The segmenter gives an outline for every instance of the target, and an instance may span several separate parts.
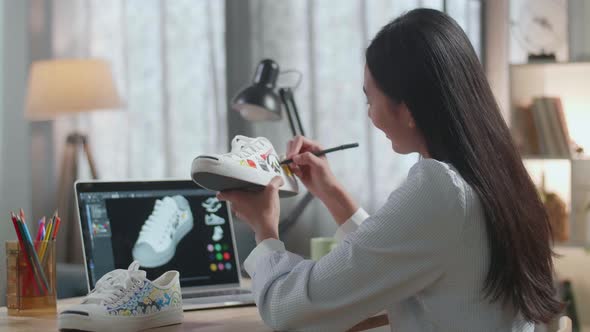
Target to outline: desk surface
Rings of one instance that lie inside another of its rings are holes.
[[[243,307],[235,307],[216,309],[212,309],[189,311],[184,313],[184,320],[182,324],[155,329],[149,331],[192,331],[201,330],[214,332],[221,331],[273,331],[265,326],[261,319],[255,306],[245,306]],[[53,331],[57,330],[57,318],[52,316],[30,318],[32,317],[19,317],[7,316],[7,312],[6,307],[0,307],[0,331],[12,331],[16,332],[27,331]],[[72,298],[58,301],[58,311],[70,305],[75,304],[80,302],[81,298]]]
[[[264,325],[255,306],[245,306],[241,307],[232,307],[216,309],[207,309],[184,312],[184,320],[182,324],[149,330],[158,332],[193,331],[222,332],[230,331],[267,332],[272,330]],[[55,316],[39,317],[21,317],[7,316],[7,312],[6,307],[0,307],[0,332],[10,331],[12,332],[47,331],[57,331],[57,320]],[[349,331],[360,331],[389,324],[385,315],[381,315],[365,320],[354,327]],[[70,305],[75,304],[80,302],[81,298],[73,298],[58,301],[58,311]]]

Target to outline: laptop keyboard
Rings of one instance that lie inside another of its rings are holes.
[[[187,299],[192,298],[212,297],[219,296],[237,295],[246,294],[251,294],[251,291],[243,289],[231,289],[227,290],[223,290],[215,291],[203,292],[188,294],[183,294],[183,298]]]

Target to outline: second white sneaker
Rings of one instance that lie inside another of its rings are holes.
[[[152,282],[146,278],[146,272],[139,269],[139,262],[133,262],[127,270],[118,269],[105,274],[96,284],[95,288],[80,304],[69,307],[59,313],[58,318],[59,331],[137,331],[146,329],[182,323],[183,318],[182,299],[178,271],[168,271]]]
[[[144,267],[150,268],[162,266],[170,261],[173,257],[175,253],[177,245],[183,237],[191,231],[193,227],[193,218],[188,201],[183,197],[178,195],[171,197],[167,196],[160,200],[157,199],[152,213],[147,219],[143,225],[132,251],[133,258],[138,261]]]

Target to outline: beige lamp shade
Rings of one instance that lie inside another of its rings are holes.
[[[53,60],[33,62],[30,72],[27,105],[25,115],[28,119],[38,121],[54,119],[58,114],[67,113],[85,112],[94,110],[119,108],[122,103],[116,88],[109,64],[103,60],[93,59],[78,59],[74,60]]]

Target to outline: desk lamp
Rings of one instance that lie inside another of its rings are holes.
[[[233,100],[232,104],[232,108],[240,113],[243,118],[249,121],[279,121],[282,117],[281,107],[284,107],[293,136],[299,135],[306,136],[304,132],[291,87],[279,87],[277,92],[277,79],[280,74],[279,65],[274,61],[270,59],[266,59],[261,61],[257,67],[252,84],[239,92]],[[288,216],[281,223],[280,233],[283,234],[294,225],[296,221],[313,198],[312,194],[307,192]]]

